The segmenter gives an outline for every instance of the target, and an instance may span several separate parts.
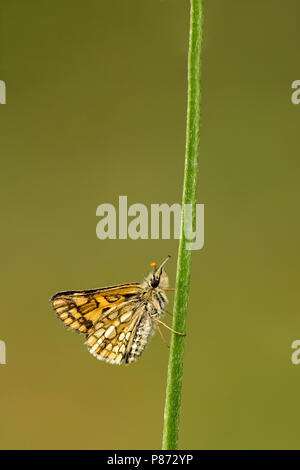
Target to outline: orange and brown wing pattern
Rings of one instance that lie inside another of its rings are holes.
[[[87,339],[86,343],[90,352],[99,359],[116,364],[120,364],[126,357],[130,350],[136,333],[137,327],[144,313],[144,309],[139,300],[132,300],[111,309],[98,320],[91,331]]]
[[[70,291],[60,292],[54,295],[51,300],[53,307],[56,311],[58,316],[64,323],[67,326],[79,333],[90,334],[96,322],[111,309],[130,300],[142,290],[140,284],[125,284],[127,285],[116,286],[100,289],[81,291]]]

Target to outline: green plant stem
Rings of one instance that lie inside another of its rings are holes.
[[[176,288],[173,313],[173,329],[180,332],[186,332],[186,319],[190,286],[191,260],[192,251],[186,249],[186,239],[184,231],[186,204],[191,204],[193,208],[193,221],[195,216],[197,178],[200,124],[200,112],[201,90],[200,83],[201,67],[201,56],[203,25],[203,0],[190,0],[190,26],[188,68],[188,94],[186,140],[185,164],[181,229],[181,237],[179,245],[176,280]],[[173,333],[171,341],[167,383],[163,436],[163,449],[170,450],[176,449],[178,444],[179,424],[183,372],[184,346],[185,337]]]

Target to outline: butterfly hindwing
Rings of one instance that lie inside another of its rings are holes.
[[[137,326],[141,318],[143,311],[138,300],[132,300],[115,307],[111,309],[106,313],[96,322],[87,339],[86,343],[90,352],[99,359],[116,364],[120,364],[124,359],[130,350],[133,338],[134,338]]]

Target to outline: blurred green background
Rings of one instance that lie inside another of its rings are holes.
[[[0,338],[7,343],[7,365],[0,365],[0,448],[160,449],[168,356],[168,350],[156,334],[142,358],[131,367],[113,366],[96,360],[87,352],[83,337],[64,329],[49,305],[50,296],[60,290],[82,289],[142,280],[152,262],[173,254],[167,270],[174,286],[178,242],[173,240],[102,240],[96,239],[96,206],[106,202],[117,204],[119,195],[128,195],[128,203],[181,203],[185,139],[187,54],[190,4],[187,0],[85,0],[0,1],[0,78],[7,84],[7,105],[0,105],[1,151],[1,311]],[[180,447],[190,449],[273,448],[299,448],[300,367],[291,363],[291,341],[300,338],[299,297],[299,127],[300,107],[291,103],[291,82],[299,78],[300,3],[296,1],[206,1],[203,61],[203,98],[198,203],[205,203],[205,248],[194,252],[186,347],[180,438]]]

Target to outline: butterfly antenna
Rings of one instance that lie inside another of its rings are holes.
[[[157,272],[161,273],[162,269],[167,262],[171,257],[169,254],[168,256],[156,270],[156,272]]]

